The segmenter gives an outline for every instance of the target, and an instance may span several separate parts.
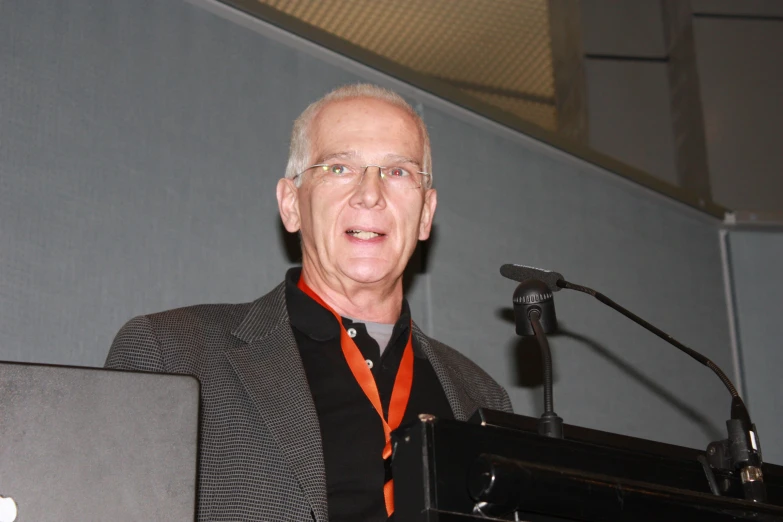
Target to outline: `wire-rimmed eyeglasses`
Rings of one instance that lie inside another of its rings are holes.
[[[426,184],[431,174],[423,171],[417,171],[401,166],[385,166],[370,164],[362,166],[345,163],[322,163],[309,166],[297,174],[296,178],[301,176],[306,172],[316,168],[314,178],[326,184],[343,185],[360,184],[368,167],[377,167],[382,181],[388,186],[395,189],[417,189]]]

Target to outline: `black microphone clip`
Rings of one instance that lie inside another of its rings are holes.
[[[556,438],[563,438],[563,420],[554,412],[553,401],[553,377],[551,353],[546,335],[557,330],[557,321],[552,293],[546,283],[540,280],[528,278],[518,285],[513,295],[513,303],[516,329],[516,333],[521,336],[534,336],[540,347],[544,369],[544,412],[539,420],[538,431],[540,435]]]

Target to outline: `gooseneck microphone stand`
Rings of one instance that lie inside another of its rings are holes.
[[[579,291],[592,296],[679,349],[714,372],[723,383],[732,396],[730,419],[726,421],[728,438],[723,440],[713,442],[708,445],[706,459],[700,459],[705,471],[712,492],[716,495],[722,495],[711,468],[739,472],[745,498],[755,502],[765,502],[767,498],[761,467],[762,463],[761,449],[756,427],[751,421],[747,408],[729,377],[710,359],[681,343],[669,335],[618,304],[606,296],[590,288],[569,282],[559,277],[556,282],[557,287]]]
[[[557,322],[552,293],[544,282],[532,279],[519,284],[514,293],[513,298],[515,321],[517,334],[524,337],[534,336],[539,344],[542,356],[544,375],[544,411],[538,423],[538,431],[540,435],[555,438],[563,438],[563,420],[554,412],[553,399],[553,376],[551,352],[546,335],[553,332],[557,329]]]
[[[679,349],[691,357],[712,370],[726,387],[732,396],[730,419],[726,421],[728,438],[710,443],[707,449],[707,456],[699,458],[708,480],[712,492],[717,496],[728,492],[729,485],[725,480],[720,484],[716,481],[713,468],[739,474],[742,484],[745,499],[756,502],[766,502],[767,494],[762,471],[762,455],[756,427],[751,421],[748,411],[731,380],[713,361],[684,345],[669,335],[593,289],[566,281],[560,273],[528,266],[512,264],[507,264],[500,267],[500,273],[505,277],[523,283],[533,279],[542,282],[551,293],[564,288],[579,291],[592,296]],[[516,326],[519,334],[519,318]]]

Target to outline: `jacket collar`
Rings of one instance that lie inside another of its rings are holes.
[[[285,301],[283,284],[253,303],[244,319],[231,334],[245,342],[228,348],[227,357],[278,444],[283,456],[297,478],[317,522],[326,522],[328,518],[325,469],[318,418],[301,359],[288,318]]]
[[[242,321],[230,334],[245,342],[251,342],[257,339],[265,337],[278,328],[288,323],[288,314],[285,301],[285,284],[281,283],[270,292],[252,303],[249,310]]]
[[[418,342],[421,351],[431,364],[443,389],[456,420],[465,421],[476,411],[479,403],[469,395],[469,387],[462,386],[461,372],[452,364],[454,356],[452,349],[426,336],[417,325],[413,322],[413,334]]]

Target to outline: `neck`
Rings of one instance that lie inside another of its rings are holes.
[[[337,277],[328,277],[311,268],[304,262],[301,276],[306,284],[330,307],[341,316],[353,318],[361,321],[391,324],[395,323],[400,315],[403,297],[401,277],[390,283],[362,283]]]

